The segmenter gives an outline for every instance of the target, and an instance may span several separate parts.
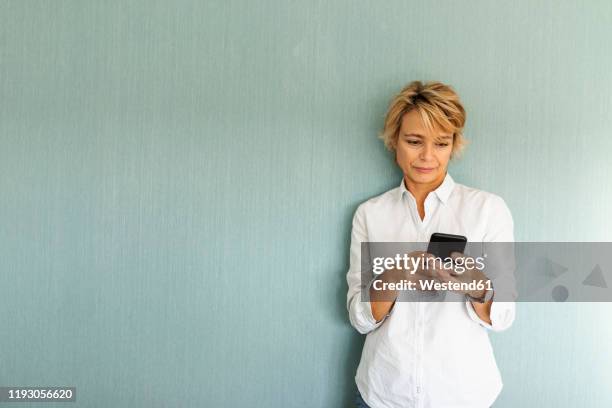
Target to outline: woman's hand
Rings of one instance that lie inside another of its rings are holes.
[[[489,280],[485,274],[474,266],[475,263],[466,260],[473,259],[459,252],[453,252],[450,256],[453,260],[453,265],[457,264],[460,265],[463,271],[458,270],[458,265],[448,269],[444,268],[440,269],[435,269],[435,276],[440,282],[461,283],[482,282],[483,289],[467,290],[456,290],[456,292],[468,295],[474,298],[479,299],[484,297],[488,287],[487,283]]]
[[[436,280],[434,270],[424,268],[421,261],[421,266],[415,270],[405,269],[388,269],[376,279],[380,281],[378,285],[370,287],[370,302],[373,316],[376,321],[380,321],[385,315],[389,313],[399,294],[399,290],[395,289],[390,289],[384,284],[396,284],[409,282],[415,290],[426,292],[437,292],[434,290],[423,289],[422,281]],[[415,251],[408,254],[408,257],[413,259],[432,257],[434,256],[421,251]],[[377,289],[376,287],[382,287],[382,290]]]
[[[414,251],[408,256],[421,260],[417,269],[413,271],[407,270],[403,271],[405,278],[415,283],[415,289],[422,292],[431,293],[438,292],[433,289],[424,289],[428,287],[427,282],[435,282],[439,281],[438,277],[438,273],[435,268],[430,266],[435,264],[434,260],[435,256],[424,251]]]

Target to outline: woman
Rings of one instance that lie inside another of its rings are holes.
[[[452,293],[460,298],[461,302],[396,302],[398,293],[386,290],[383,295],[376,293],[370,282],[361,282],[361,242],[427,242],[435,232],[463,235],[471,242],[513,242],[513,219],[503,199],[493,194],[456,183],[447,171],[449,161],[459,153],[465,144],[462,132],[467,117],[458,96],[450,86],[437,82],[423,83],[415,81],[405,87],[392,101],[387,112],[383,131],[380,136],[388,148],[395,153],[396,162],[404,174],[400,186],[360,204],[355,213],[352,228],[347,303],[351,325],[360,333],[367,334],[355,380],[358,388],[357,406],[377,408],[388,407],[490,407],[502,390],[502,382],[488,336],[488,331],[503,331],[513,324],[515,313],[514,297],[502,297],[494,280],[492,289],[457,290]],[[418,272],[442,282],[465,281],[487,277],[487,271],[473,269],[462,275],[432,268]],[[416,277],[402,271],[390,270],[381,275],[382,281],[393,282]],[[367,291],[370,301],[363,301],[362,291]]]

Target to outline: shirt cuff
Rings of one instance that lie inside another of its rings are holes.
[[[511,326],[514,320],[515,314],[515,302],[496,302],[494,299],[491,305],[490,315],[491,324],[484,321],[477,315],[470,300],[466,298],[465,304],[468,314],[472,320],[488,330],[495,331],[501,331],[505,330]]]
[[[378,322],[374,318],[372,313],[371,302],[368,301],[360,302],[359,304],[363,306],[362,315],[364,319],[372,328],[371,330],[373,330],[381,325],[391,313],[396,303],[394,302],[386,315]],[[366,288],[368,295],[374,281],[380,278],[380,275],[375,275],[368,284]]]

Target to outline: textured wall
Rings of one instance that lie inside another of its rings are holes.
[[[411,79],[437,79],[455,86],[468,109],[467,137],[472,141],[464,157],[451,168],[455,180],[502,195],[514,213],[517,240],[611,241],[612,80],[612,3],[605,1],[437,1],[190,1],[39,1],[7,0],[0,2],[0,248],[0,385],[76,385],[79,407],[125,407],[198,406],[219,407],[348,407],[354,390],[353,379],[363,339],[349,326],[344,304],[351,216],[359,202],[397,185],[401,177],[377,137],[389,97]],[[505,385],[496,407],[594,407],[611,406],[612,329],[609,304],[520,304],[515,327],[492,337]]]

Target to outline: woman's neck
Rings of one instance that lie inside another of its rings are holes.
[[[429,193],[437,189],[443,182],[446,176],[446,172],[441,180],[437,180],[431,183],[415,183],[409,182],[407,177],[404,175],[404,183],[407,190],[412,194],[415,199],[420,217],[423,220],[425,216],[424,205],[425,200]]]

